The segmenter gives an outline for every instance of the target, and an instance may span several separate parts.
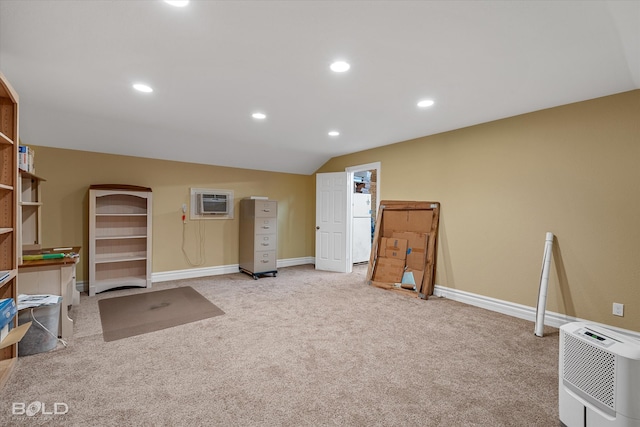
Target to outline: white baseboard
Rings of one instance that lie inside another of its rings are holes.
[[[157,283],[167,281],[185,279],[227,274],[235,273],[239,273],[239,264],[230,265],[190,269],[152,273],[152,282]],[[314,257],[302,257],[289,259],[277,260],[277,267],[279,268],[316,263]],[[88,283],[84,281],[76,281],[76,289],[81,292],[88,292]]]
[[[89,287],[88,282],[82,281],[76,281],[76,289],[80,292],[88,292]]]
[[[152,283],[167,281],[202,277],[227,274],[235,273],[239,273],[239,264],[191,269],[153,273],[152,276]],[[297,258],[277,260],[277,267],[280,268],[314,263],[314,257],[303,257],[301,258]]]
[[[194,278],[235,273],[239,273],[239,267],[238,263],[233,265],[217,266],[212,267],[194,268],[189,269],[152,273],[152,283]]]
[[[295,258],[279,260],[277,262],[277,267],[279,268],[296,266],[298,265],[315,264],[315,257],[302,257],[298,258]]]
[[[535,324],[536,318],[536,308],[467,292],[438,285],[434,285],[434,295],[440,297],[446,298],[511,316],[531,321]],[[640,333],[604,324],[549,311],[545,311],[544,325],[550,326],[558,328],[567,323],[580,321],[581,322],[587,322],[619,332],[632,337],[636,339],[640,339]],[[535,332],[532,325],[532,333]]]

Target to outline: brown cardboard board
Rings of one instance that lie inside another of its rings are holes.
[[[382,219],[382,223],[383,237],[393,237],[393,232],[400,231],[404,231],[408,230],[407,225],[407,212],[398,210],[385,210]]]
[[[392,248],[387,248],[386,255],[389,258],[393,258],[398,259],[405,260],[407,255],[406,250],[395,250]]]
[[[24,336],[30,327],[32,322],[28,322],[13,329],[9,332],[5,339],[0,342],[0,349],[4,348],[19,342]]]
[[[426,238],[427,234],[423,233],[415,232],[411,231],[407,231],[401,232],[397,231],[392,233],[393,238],[407,239],[408,248],[412,248],[425,250],[427,246]]]
[[[420,233],[427,233],[431,231],[433,216],[433,211],[431,210],[420,209],[412,210],[398,210],[388,209],[383,216],[383,237],[392,237],[394,232],[410,231]]]
[[[407,253],[407,248],[408,242],[406,239],[394,238],[388,238],[384,237],[381,239],[381,243],[379,251],[379,255],[382,257],[402,259],[406,259]]]
[[[410,201],[386,201],[382,200],[378,211],[375,231],[367,276],[369,283],[374,286],[395,290],[424,299],[432,295],[436,271],[437,255],[437,239],[440,210],[440,202]],[[384,265],[377,276],[375,272],[380,262],[386,263],[391,259],[387,255],[388,244],[386,239],[395,238],[407,240],[407,253],[405,261],[405,268],[422,273],[422,279],[418,278],[415,292],[399,288],[403,276],[388,277],[389,265]]]
[[[408,243],[406,259],[406,266],[411,269],[418,270],[424,270],[426,261],[426,251],[429,234],[428,233],[406,232],[394,232],[392,237],[396,237],[406,239]]]
[[[412,250],[411,253],[407,254],[406,264],[407,268],[410,268],[414,270],[424,270],[426,263],[426,250],[416,249],[418,250]]]
[[[433,218],[433,210],[413,210],[408,212],[407,219],[407,226],[406,230],[408,230],[420,233],[426,233],[430,232],[432,224]]]
[[[398,283],[401,281],[404,269],[405,263],[402,259],[382,257],[378,258],[373,276],[373,280],[381,282],[394,283]]]
[[[376,250],[377,257],[386,257],[386,239],[388,238],[382,237],[376,242],[377,241],[371,242],[375,245],[377,245],[377,252]],[[372,250],[373,252],[373,247]]]

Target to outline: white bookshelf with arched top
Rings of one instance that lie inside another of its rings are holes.
[[[151,188],[128,185],[91,185],[89,191],[89,296],[111,289],[126,287],[151,287],[152,261],[152,193]]]

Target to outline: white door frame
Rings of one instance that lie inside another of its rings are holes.
[[[347,178],[351,182],[353,182],[355,172],[374,170],[376,170],[376,192],[375,203],[376,201],[375,211],[377,214],[379,208],[380,200],[380,188],[381,162],[375,162],[366,164],[347,167],[345,170],[348,174]],[[351,255],[353,249],[353,228],[351,231],[350,245],[347,249]],[[351,210],[353,201],[353,190],[349,195],[349,199],[347,202],[350,210]],[[349,217],[351,217],[351,212],[349,212]],[[377,221],[377,217],[373,220]]]
[[[372,170],[376,169],[376,212],[378,212],[380,201],[381,162],[375,162],[361,165],[352,166],[345,168],[347,182],[350,183],[350,191],[347,191],[347,198],[345,207],[346,213],[345,222],[350,224],[347,227],[349,237],[344,241],[345,247],[343,248],[348,260],[346,267],[345,265],[347,274],[352,271],[351,253],[352,253],[352,231],[349,220],[352,216],[353,188],[353,178],[355,172]],[[318,197],[316,193],[316,204]],[[318,207],[316,205],[316,216]],[[317,252],[317,242],[316,240],[316,250]],[[318,238],[317,233],[316,234],[316,239]]]

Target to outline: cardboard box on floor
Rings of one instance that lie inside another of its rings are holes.
[[[402,201],[381,201],[378,213],[367,276],[367,280],[371,285],[404,293],[426,299],[433,294],[437,248],[437,237],[440,206],[440,202]],[[404,272],[411,272],[416,283],[415,291],[400,288],[400,284]],[[400,261],[404,262],[399,275]]]

